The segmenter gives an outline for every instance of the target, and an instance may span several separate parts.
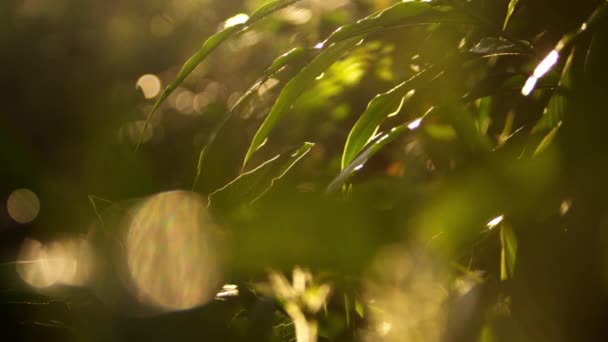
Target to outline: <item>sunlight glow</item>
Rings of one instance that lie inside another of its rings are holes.
[[[145,98],[148,99],[156,97],[160,93],[161,87],[161,82],[159,78],[155,75],[151,74],[145,74],[138,79],[136,83],[136,88],[141,89],[142,92]]]
[[[552,50],[535,69],[533,75],[535,78],[539,79],[545,75],[556,63],[557,62],[559,57],[559,53],[555,50]]]
[[[240,295],[239,294],[238,286],[233,284],[227,284],[223,285],[222,290],[216,294],[216,298],[220,298],[233,297]]]
[[[414,130],[419,127],[422,121],[422,118],[418,118],[409,123],[407,126],[410,130]]]
[[[536,77],[532,76],[530,76],[527,80],[523,87],[521,91],[522,95],[527,96],[532,92],[538,80]]]
[[[560,208],[560,215],[562,216],[566,214],[570,209],[572,202],[571,200],[565,200],[561,203]]]
[[[218,247],[214,238],[215,230],[202,198],[195,193],[183,191],[173,191],[155,195],[144,201],[139,207],[135,208],[126,238],[127,268],[132,280],[136,296],[141,302],[168,310],[179,310],[191,308],[205,303],[214,298],[219,287]]]
[[[532,92],[538,81],[541,78],[556,64],[559,58],[559,54],[557,50],[554,49],[541,61],[535,69],[532,76],[529,77],[526,82],[521,91],[522,95],[527,96]]]
[[[369,323],[369,329],[363,332],[363,341],[427,341],[432,342],[441,340],[441,331],[446,319],[445,308],[447,293],[442,282],[442,272],[435,267],[431,260],[418,253],[410,253],[404,245],[394,245],[383,248],[374,259],[371,269],[367,271],[363,280],[363,298],[366,303],[373,303],[375,310],[371,310],[365,315]]]
[[[243,13],[240,13],[226,20],[224,24],[224,28],[228,28],[234,26],[245,23],[249,20],[249,16],[248,15]]]
[[[10,217],[18,223],[23,224],[30,223],[38,216],[40,209],[40,203],[38,198],[35,193],[28,189],[17,189],[10,194],[7,201],[7,210]]]
[[[88,281],[91,270],[91,260],[87,243],[82,239],[55,241],[48,244],[43,244],[37,240],[29,239],[25,239],[22,245],[17,264],[17,271],[23,281],[31,286],[39,288],[49,287],[56,284],[83,285]]]
[[[504,215],[499,215],[501,216],[498,216],[489,221],[487,224],[488,229],[492,229],[503,221],[504,217]]]

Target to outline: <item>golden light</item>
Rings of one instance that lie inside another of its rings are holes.
[[[362,340],[367,341],[440,341],[443,328],[446,318],[445,304],[448,296],[443,279],[442,273],[426,258],[407,251],[407,246],[389,246],[380,252],[364,278],[363,288],[364,292],[363,297],[365,302],[372,308],[366,316],[370,324],[362,333]]]
[[[175,102],[175,107],[180,113],[184,114],[188,114],[192,113],[194,100],[194,95],[191,91],[187,90],[183,90],[176,95]]]
[[[572,201],[570,200],[563,200],[560,206],[560,215],[562,216],[566,214],[567,214],[571,207],[572,203]]]
[[[503,221],[504,217],[504,215],[499,215],[501,216],[498,216],[489,221],[487,224],[488,229],[492,229]]]
[[[7,203],[7,210],[10,217],[15,221],[22,224],[30,223],[38,216],[40,209],[40,203],[38,198],[35,193],[28,189],[17,189],[10,194]]]
[[[249,16],[248,15],[243,13],[240,13],[226,20],[224,24],[224,28],[228,28],[234,26],[245,23],[249,20]]]
[[[220,288],[219,250],[216,230],[210,218],[205,204],[201,197],[195,193],[183,191],[173,191],[155,195],[146,200],[133,211],[126,237],[126,247],[127,267],[136,296],[140,302],[168,310],[177,310],[188,309],[205,303],[213,299]]]
[[[410,122],[407,126],[410,130],[414,130],[419,127],[422,122],[422,118],[418,118]]]
[[[539,79],[543,77],[557,62],[559,58],[559,54],[557,50],[554,49],[542,60],[534,70],[533,75],[528,78],[521,91],[524,96],[527,96],[531,93]]]
[[[17,264],[17,271],[23,281],[34,287],[41,288],[49,287],[56,284],[79,285],[84,285],[89,279],[91,260],[87,251],[87,244],[83,239],[78,239],[55,241],[45,245],[36,240],[30,239],[25,239],[22,245]]]
[[[161,82],[159,78],[155,75],[151,74],[145,74],[138,79],[136,83],[136,88],[141,89],[142,93],[143,93],[145,98],[148,99],[156,97],[160,93],[161,87]]]

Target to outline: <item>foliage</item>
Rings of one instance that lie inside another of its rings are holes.
[[[322,14],[320,1],[267,1],[243,21],[223,27],[204,42],[155,101],[134,145],[138,156],[151,148],[144,137],[172,94],[221,61],[208,59],[236,40],[275,29],[273,16],[294,6],[317,15],[316,27],[296,29],[312,37],[324,32],[326,39],[300,42],[265,59],[267,65],[237,80],[242,91],[202,128],[197,164],[192,162],[193,191],[207,197],[210,214],[229,237],[229,256],[223,265],[227,281],[239,284],[240,296],[226,300],[217,299],[199,310],[216,318],[203,326],[214,325],[225,339],[288,341],[341,340],[552,341],[595,339],[602,336],[601,322],[608,312],[601,304],[608,298],[604,193],[608,190],[603,178],[608,167],[604,138],[608,42],[608,5],[605,1],[561,2],[459,0],[376,2],[376,11],[361,1],[347,13],[367,12],[360,20],[334,19],[332,9]],[[293,285],[280,273],[293,271]],[[277,41],[286,33],[276,30]]]

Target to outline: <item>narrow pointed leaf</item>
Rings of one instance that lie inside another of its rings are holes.
[[[274,12],[290,5],[300,0],[274,0],[276,1],[271,1],[264,4],[258,8],[251,14],[250,19],[252,21],[257,21]]]
[[[263,74],[236,102],[231,109],[232,112],[239,110],[257,91],[264,83],[279,71],[290,64],[293,64],[299,61],[305,60],[312,55],[311,50],[297,47],[276,58],[271,65],[265,70]]]
[[[503,30],[505,30],[508,24],[511,17],[514,12],[519,1],[520,0],[511,0],[509,3],[503,26]]]
[[[243,165],[247,163],[253,154],[264,142],[271,131],[308,85],[314,81],[316,77],[326,70],[346,52],[356,46],[361,37],[355,37],[329,46],[306,66],[295,76],[288,82],[281,92],[270,112],[256,133],[249,147],[244,160]]]
[[[410,91],[422,83],[429,80],[433,75],[431,67],[422,71],[411,78],[385,93],[379,94],[370,101],[365,111],[357,121],[349,133],[342,156],[341,167],[343,170],[365,146],[374,135],[380,125],[386,118],[398,113],[403,103],[405,95]]]
[[[424,2],[403,2],[394,5],[384,10],[364,18],[353,24],[342,26],[332,33],[324,42],[325,45],[330,44],[359,35],[374,32],[393,26],[407,24],[409,19],[431,13],[440,14],[435,8]]]
[[[320,50],[314,49],[295,48],[276,58],[259,79],[243,94],[226,114],[211,135],[200,156],[193,188],[197,191],[208,194],[224,186],[231,180],[237,177],[241,169],[243,158],[247,150],[247,146],[241,143],[239,139],[246,124],[239,116],[245,109],[250,102],[254,99],[258,89],[269,79],[275,76],[286,66],[297,66],[307,63]],[[218,171],[217,162],[222,163],[222,169]]]
[[[500,235],[501,247],[501,280],[507,280],[513,277],[514,274],[517,256],[518,244],[516,236],[512,228],[509,224],[503,222],[501,225]]]
[[[401,135],[410,130],[410,128],[406,125],[401,125],[392,129],[387,133],[380,133],[367,144],[367,147],[356,156],[349,164],[345,166],[339,174],[331,181],[326,190],[327,193],[332,192],[340,188],[353,173],[363,167],[367,161],[386,145],[394,140]]]
[[[227,185],[209,195],[209,199],[210,207],[216,209],[225,209],[241,205],[246,205],[252,203],[260,197],[273,186],[274,182],[281,178],[300,160],[311,150],[314,144],[306,142],[298,148],[279,155],[261,165],[255,169],[242,174]]]

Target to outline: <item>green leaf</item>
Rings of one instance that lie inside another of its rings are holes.
[[[514,12],[519,1],[520,0],[511,0],[508,6],[507,13],[505,17],[504,23],[503,26],[503,30],[505,30],[508,24],[511,17]]]
[[[440,114],[454,129],[456,131],[457,135],[471,152],[478,153],[486,153],[491,152],[492,144],[488,137],[480,132],[474,119],[467,109],[464,106],[456,104],[448,104],[441,108]]]
[[[340,188],[352,174],[362,168],[366,162],[386,145],[394,140],[399,136],[407,131],[412,130],[406,125],[400,125],[392,129],[387,133],[382,133],[378,134],[368,143],[366,148],[355,158],[347,165],[342,170],[329,184],[326,189],[327,193],[332,192]]]
[[[276,58],[272,63],[249,89],[236,102],[231,109],[231,113],[240,110],[265,82],[278,72],[283,68],[290,64],[294,64],[297,62],[307,59],[313,55],[312,49],[306,49],[299,47],[297,47]]]
[[[513,277],[515,269],[517,255],[518,245],[516,236],[511,226],[504,222],[501,225],[500,233],[501,249],[501,280],[507,280]]]
[[[374,32],[394,26],[407,24],[412,22],[405,21],[414,17],[420,17],[424,14],[434,13],[435,14],[442,14],[429,4],[422,2],[403,2],[394,5],[384,10],[364,18],[353,24],[343,26],[334,31],[325,41],[323,44],[326,45],[330,44],[353,37]],[[424,23],[429,23],[437,18],[429,18]]]
[[[240,141],[244,127],[247,123],[242,120],[240,115],[257,93],[258,89],[269,79],[273,77],[288,65],[297,66],[309,61],[320,50],[316,49],[306,49],[297,47],[291,50],[275,59],[258,80],[243,94],[226,114],[211,135],[200,156],[193,190],[208,194],[220,188],[239,175],[243,159],[248,147]],[[201,170],[207,170],[204,174]],[[217,167],[220,162],[221,168]],[[206,164],[210,166],[205,168]]]
[[[311,150],[314,144],[307,142],[298,148],[281,154],[267,161],[255,169],[242,174],[222,188],[214,192],[209,195],[209,204],[212,209],[225,209],[254,202],[273,186],[274,182],[281,178],[301,159]]]
[[[311,83],[323,72],[342,56],[346,52],[355,47],[357,43],[362,37],[355,37],[332,45],[328,47],[314,59],[289,81],[283,89],[274,104],[270,112],[262,124],[257,131],[251,143],[244,159],[243,166],[247,163],[255,151],[262,146],[271,131],[285,114],[305,88]]]
[[[205,40],[198,52],[191,56],[182,67],[176,78],[165,88],[155,103],[150,113],[147,118],[135,148],[137,151],[143,141],[144,134],[154,114],[158,108],[168,97],[186,78],[202,61],[222,43],[235,34],[245,29],[255,22],[276,11],[299,0],[277,0],[265,4],[255,10],[249,19],[245,22],[228,27],[217,33]]]
[[[379,94],[370,101],[365,111],[357,121],[351,130],[348,136],[343,153],[341,163],[341,168],[344,169],[365,146],[376,133],[381,123],[387,118],[398,113],[403,105],[406,94],[413,89],[425,81],[427,81],[434,75],[431,71],[431,67],[420,72],[408,80],[400,84],[386,93]]]
[[[300,0],[274,0],[276,1],[271,1],[264,4],[259,7],[252,13],[250,17],[250,21],[255,22],[274,12],[290,5]]]
[[[168,97],[185,79],[205,58],[223,42],[229,38],[235,33],[245,27],[245,23],[232,26],[225,29],[212,36],[205,41],[199,51],[187,60],[175,79],[165,88],[155,103],[150,113],[147,118],[138,142],[135,149],[137,150],[140,146],[143,140],[145,130],[146,130],[154,114],[158,108]]]

